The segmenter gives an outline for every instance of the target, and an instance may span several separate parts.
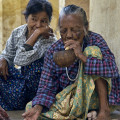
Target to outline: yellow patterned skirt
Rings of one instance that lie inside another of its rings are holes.
[[[84,74],[84,65],[85,64],[81,63],[81,67],[80,69],[78,81],[77,81],[73,84],[66,87],[66,88],[56,95],[56,101],[51,107],[49,111],[40,115],[39,120],[48,120],[57,119],[61,120],[66,119],[85,120],[87,116],[88,110],[97,109],[99,108],[99,102],[97,93],[95,90],[95,80],[96,80],[100,77],[95,75],[91,76],[87,75]],[[84,52],[84,55],[89,56],[95,57],[98,59],[102,59],[102,54],[100,50],[97,46],[89,46],[91,47],[87,47]],[[111,88],[111,79],[109,78],[102,78],[107,81],[108,85],[108,95],[110,94]],[[31,108],[32,103],[31,102],[27,104],[26,109],[27,110]]]

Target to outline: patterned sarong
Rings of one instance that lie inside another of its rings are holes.
[[[66,88],[56,95],[56,101],[51,107],[49,111],[40,115],[39,120],[57,119],[61,120],[64,119],[79,119],[81,120],[86,119],[88,111],[91,110],[100,108],[99,107],[99,102],[97,93],[95,90],[95,80],[96,80],[100,77],[95,75],[91,76],[87,75],[84,74],[84,65],[81,61],[81,66],[79,74],[78,81],[77,81],[73,84],[66,87]],[[102,54],[100,50],[97,46],[89,46],[91,47],[87,47],[84,52],[84,55],[88,56],[95,57],[98,59],[102,59]],[[108,94],[110,94],[111,88],[111,79],[109,78],[102,78],[107,81],[108,85]],[[26,110],[27,110],[31,107],[31,103],[28,103]]]

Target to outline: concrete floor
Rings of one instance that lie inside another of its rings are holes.
[[[16,111],[7,111],[8,114],[10,118],[10,120],[23,120],[22,115],[24,112],[24,110],[18,111],[20,110]]]
[[[116,110],[112,113],[111,112],[111,116],[112,120],[120,120],[120,111]]]
[[[23,109],[22,111],[7,111],[8,114],[11,120],[23,120],[22,115],[21,117],[22,113],[24,113]],[[116,111],[118,110],[115,111],[111,114],[112,120],[120,120],[120,111]]]

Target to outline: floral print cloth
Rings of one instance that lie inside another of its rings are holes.
[[[20,110],[25,108],[27,102],[31,101],[36,94],[40,78],[43,64],[43,58],[42,58],[35,61],[28,65],[21,68],[21,72],[17,69],[11,66],[8,70],[9,71],[9,75],[6,80],[5,81],[3,77],[0,77],[0,104],[3,109],[8,110]]]

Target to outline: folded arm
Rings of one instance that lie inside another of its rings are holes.
[[[102,55],[102,60],[98,59],[94,57],[88,56],[87,58],[87,62],[86,62],[84,70],[85,74],[90,75],[98,75],[102,77],[105,77],[114,78],[118,77],[119,73],[118,75],[118,69],[116,64],[114,55],[113,55],[104,39],[99,35],[94,39],[93,40],[91,44],[91,46],[94,45],[99,47],[101,51]]]

